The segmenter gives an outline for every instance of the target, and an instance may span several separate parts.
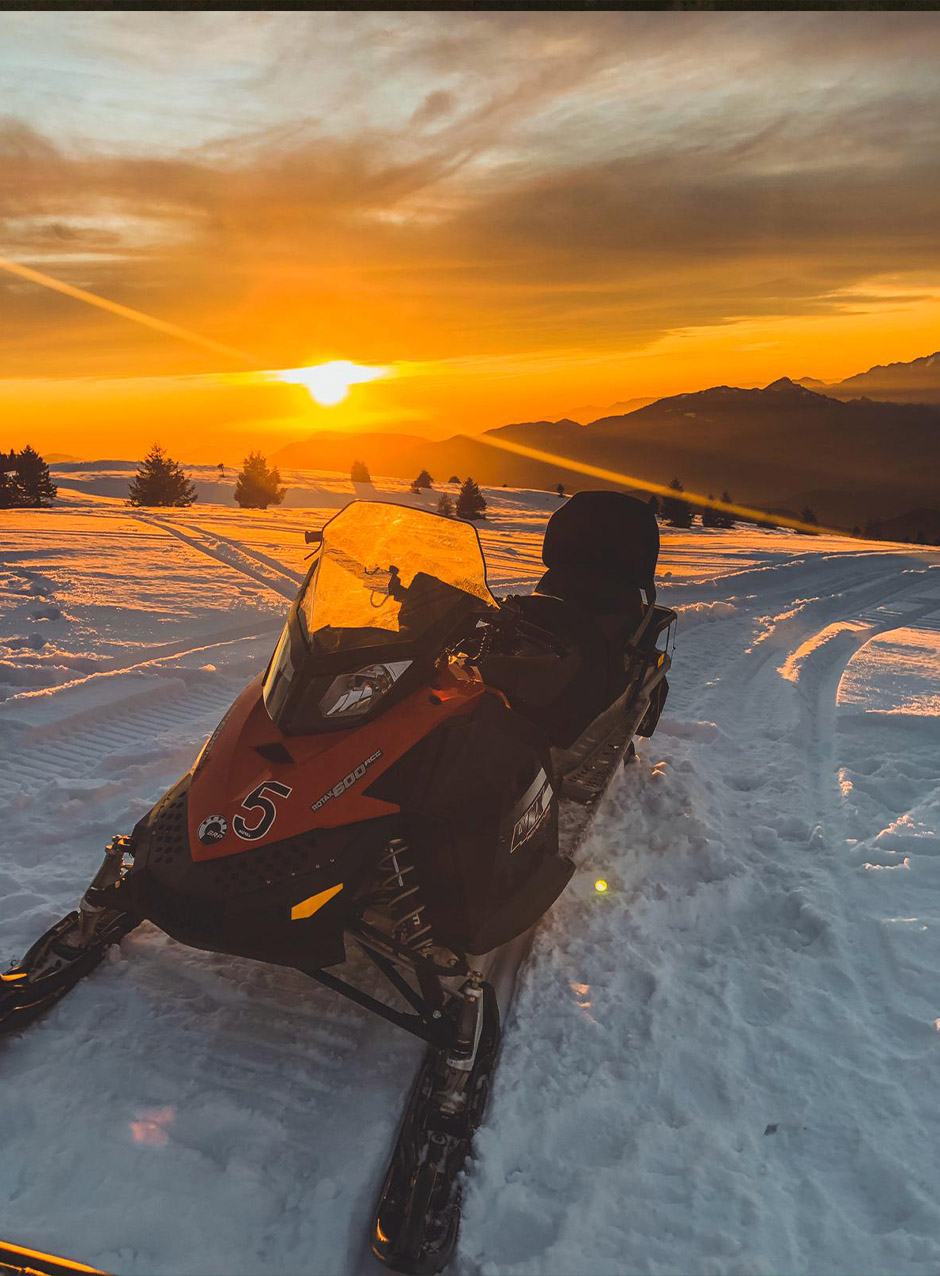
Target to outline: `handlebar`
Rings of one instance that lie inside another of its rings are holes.
[[[568,646],[554,634],[524,618],[518,608],[507,602],[502,602],[494,622],[497,626],[505,628],[530,640],[537,645],[547,649],[562,658],[568,654]]]

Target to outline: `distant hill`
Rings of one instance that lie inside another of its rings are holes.
[[[365,434],[320,434],[281,450],[274,458],[282,465],[348,470],[352,460],[360,456],[374,473],[411,479],[425,466],[438,481],[471,475],[481,483],[550,489],[560,482],[570,491],[589,486],[615,486],[573,471],[564,463],[566,458],[665,485],[676,474],[688,490],[718,494],[727,488],[739,502],[767,509],[812,506],[821,522],[848,528],[872,518],[891,518],[915,508],[931,508],[940,489],[940,407],[856,399],[846,403],[783,377],[761,390],[721,386],[662,399],[629,413],[608,415],[583,426],[570,419],[514,423],[473,436],[459,435],[436,442],[409,435]],[[504,440],[558,456],[558,462],[535,460],[497,449]]]
[[[271,460],[283,468],[307,468],[331,470],[348,473],[354,460],[364,460],[372,473],[414,478],[426,463],[424,458],[430,441],[420,436],[401,433],[321,431],[304,440],[287,445],[273,454]]]
[[[907,512],[894,518],[881,520],[881,537],[884,539],[934,545],[940,545],[940,511],[934,508],[922,508]]]
[[[628,413],[656,401],[652,395],[645,397],[637,397],[615,403],[606,407],[601,407],[594,405],[584,405],[578,408],[569,410],[567,416],[582,424],[598,419],[605,416]]]
[[[940,351],[908,362],[899,362],[871,367],[868,371],[853,375],[838,383],[828,385],[810,378],[801,378],[800,384],[811,389],[819,389],[831,397],[842,399],[865,397],[881,401],[908,403],[940,404]]]

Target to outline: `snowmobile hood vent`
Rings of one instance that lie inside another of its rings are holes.
[[[278,764],[292,765],[295,760],[287,748],[283,743],[277,741],[269,743],[255,745],[255,752],[267,761]]]

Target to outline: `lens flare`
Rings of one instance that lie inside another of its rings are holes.
[[[222,355],[229,359],[250,364],[258,362],[253,356],[245,352],[204,337],[189,330],[61,281],[10,259],[0,256],[0,269],[23,279],[156,331]]]
[[[602,878],[598,878],[594,884],[594,889],[598,894],[602,894],[608,892],[608,882]]]
[[[593,465],[487,434],[474,435],[474,441],[556,467],[560,467],[624,487],[646,491],[658,496],[672,497],[679,495],[667,486],[636,476]],[[683,491],[680,499],[695,507],[702,506],[729,513],[742,520],[788,528],[811,534],[825,533],[845,537],[846,532],[816,524],[808,524],[796,519],[747,506],[722,501],[699,493]]]
[[[351,386],[390,376],[389,368],[359,365],[347,360],[337,360],[314,366],[278,371],[270,374],[273,378],[289,383],[305,386],[313,399],[322,406],[335,406],[346,398]]]

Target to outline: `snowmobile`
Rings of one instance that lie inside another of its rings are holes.
[[[52,927],[0,981],[0,1032],[16,1031],[59,999],[98,963],[107,948],[145,920],[191,947],[292,967],[428,1043],[372,1220],[371,1247],[377,1258],[397,1272],[441,1271],[454,1250],[460,1211],[459,1175],[481,1120],[499,1047],[500,1009],[486,963],[533,927],[562,892],[574,871],[574,850],[597,800],[638,735],[652,734],[666,698],[672,611],[654,603],[659,533],[651,507],[620,492],[594,491],[574,494],[550,517],[542,546],[546,571],[532,594],[496,599],[489,589],[479,536],[474,525],[398,504],[356,500],[307,537],[313,559],[267,667],[235,700],[186,773],[127,835],[114,837],[78,908]],[[337,973],[353,944],[396,996],[385,1000]]]

